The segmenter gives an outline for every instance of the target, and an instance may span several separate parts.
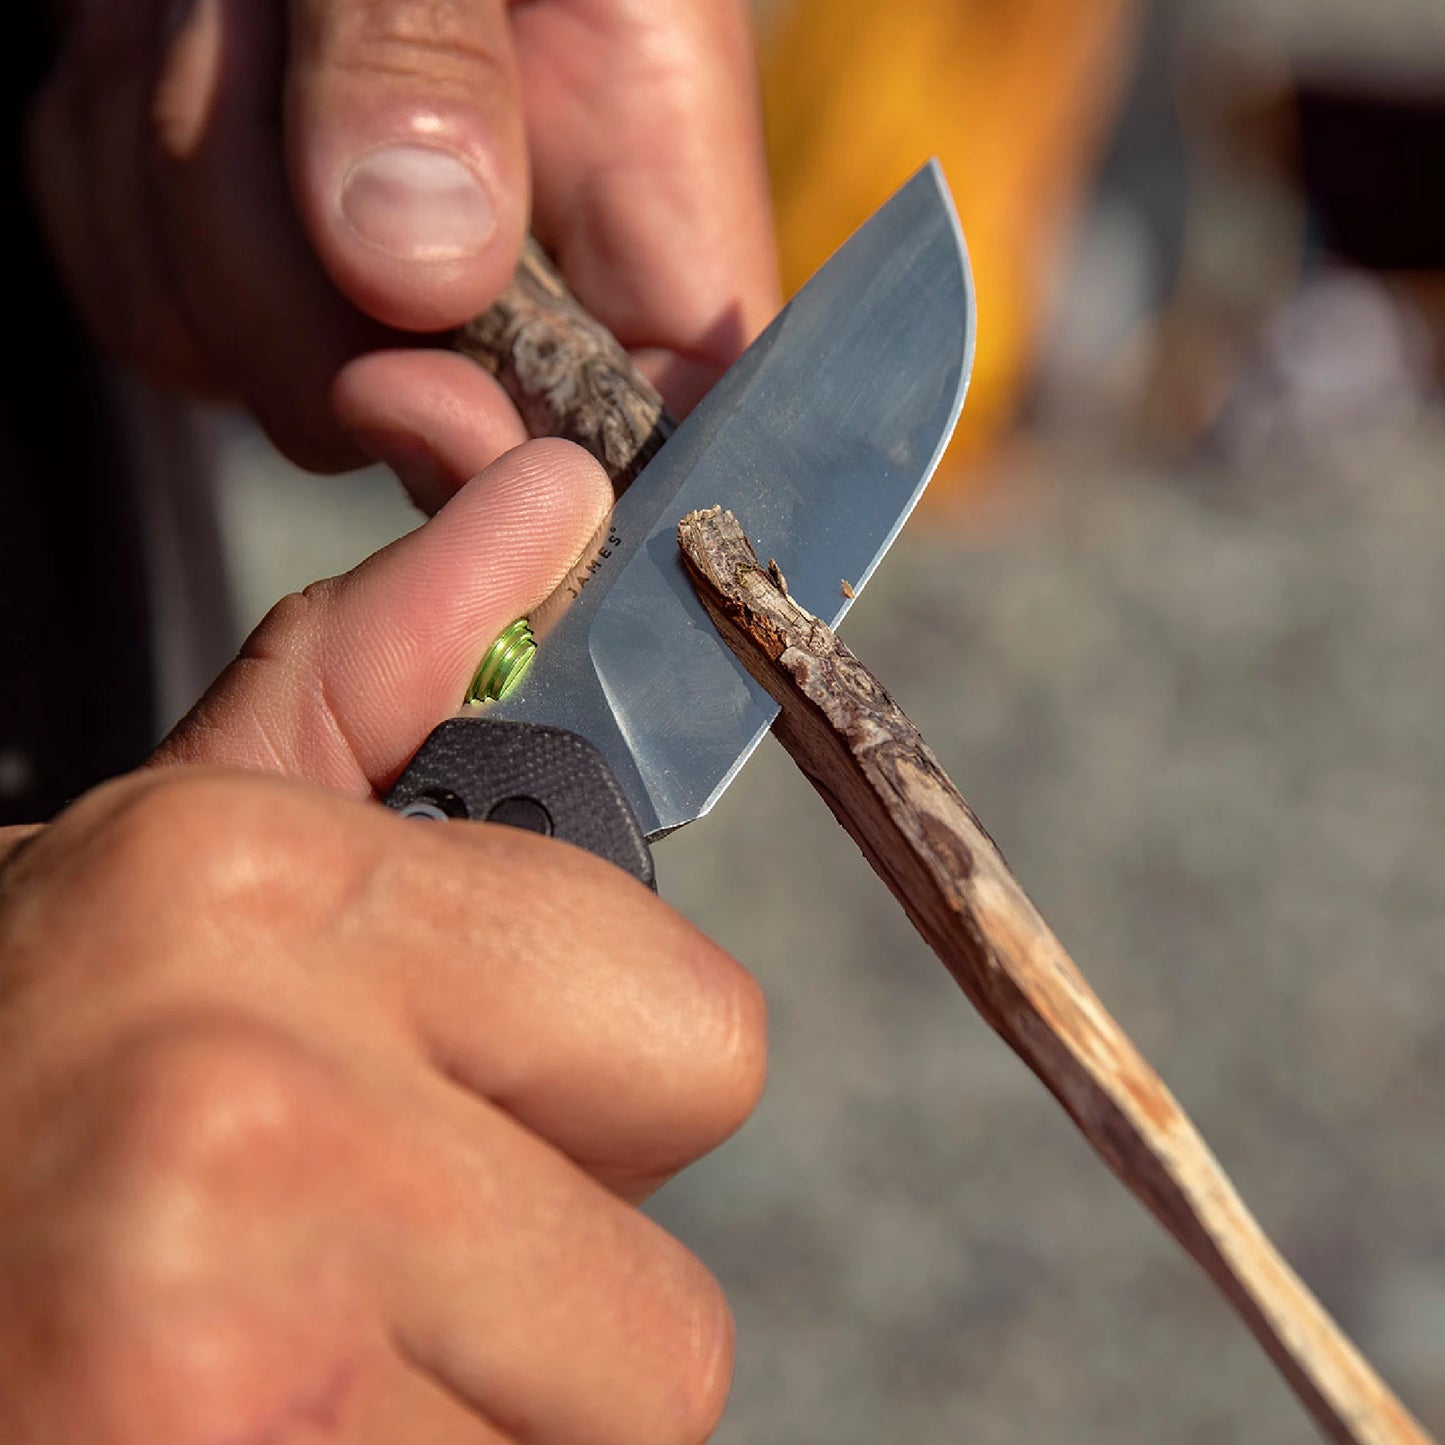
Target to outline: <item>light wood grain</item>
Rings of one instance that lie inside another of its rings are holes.
[[[681,551],[703,602],[728,644],[783,709],[773,729],[978,1011],[1055,1095],[1100,1157],[1202,1267],[1248,1325],[1327,1438],[1359,1445],[1420,1445],[1430,1439],[1274,1248],[1177,1101],[1098,999],[1014,878],[993,842],[915,728],[880,683],[823,624],[789,598],[778,567],[762,567],[733,515],[716,509],[690,514],[679,527]]]

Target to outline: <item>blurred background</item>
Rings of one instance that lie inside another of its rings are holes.
[[[1092,0],[758,1],[784,277],[791,290],[929,154],[944,161],[978,276],[980,339],[974,383],[955,448],[846,632],[924,731],[1085,973],[1172,1086],[1287,1256],[1429,1428],[1445,1434],[1445,573],[1445,9],[1435,0]],[[779,748],[767,744],[710,819],[660,845],[661,891],[761,976],[773,1011],[773,1079],[759,1114],[734,1141],[659,1197],[654,1211],[722,1276],[739,1319],[738,1379],[722,1442],[1302,1442],[1312,1430],[1241,1325],[1082,1144],[1050,1097],[981,1024]],[[236,418],[208,413],[193,442],[220,461],[210,543],[172,547],[170,568],[224,567],[232,588],[212,613],[178,618],[162,645],[212,671],[279,594],[353,562],[418,520],[379,472],[324,482],[290,472]],[[143,442],[169,467],[174,438],[140,409]],[[201,683],[172,664],[177,715]]]

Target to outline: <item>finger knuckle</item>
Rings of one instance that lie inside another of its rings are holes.
[[[570,852],[540,856],[532,871],[536,890],[567,900],[579,919],[615,918],[615,932],[645,957],[649,972],[672,1005],[667,1012],[666,1043],[661,1045],[680,1085],[677,1096],[686,1100],[689,1146],[713,1147],[739,1128],[753,1112],[765,1086],[767,1067],[767,1009],[764,991],[750,972],[669,907],[640,889],[620,892],[617,871],[608,864]],[[667,1145],[657,1156],[637,1162],[661,1174],[684,1162]],[[645,1023],[656,1028],[658,1015],[649,1010]]]
[[[668,1445],[694,1445],[711,1437],[724,1413],[733,1372],[735,1331],[733,1317],[722,1288],[711,1273],[694,1260],[691,1285],[687,1295],[685,1327],[681,1337],[685,1347],[679,1361],[674,1384],[676,1430]]]
[[[618,1337],[612,1367],[631,1402],[628,1414],[628,1445],[694,1445],[709,1438],[722,1416],[733,1372],[735,1335],[733,1317],[721,1284],[695,1254],[657,1225],[633,1217],[610,1259],[613,1289],[608,1308],[629,1323],[624,1335]]]
[[[705,939],[698,938],[689,951],[697,980],[694,1007],[689,1010],[692,1035],[691,1060],[713,1137],[719,1142],[739,1128],[754,1111],[766,1083],[767,1015],[764,993],[755,978],[743,967]]]
[[[479,7],[468,0],[364,0],[350,5],[318,7],[319,28],[312,32],[310,48],[326,68],[423,80],[430,86],[455,86],[473,95],[480,84],[509,82],[511,70],[499,30],[485,21],[489,7]]]
[[[134,776],[110,781],[86,794],[61,813],[32,852],[29,902],[39,907],[49,924],[62,924],[68,913],[86,920],[104,919],[116,933],[130,917],[155,925],[154,906],[164,891],[178,886],[183,861],[196,856],[206,789],[197,787],[190,776],[178,773],[167,776]]]
[[[225,782],[196,773],[179,771],[147,780],[145,784],[114,794],[101,793],[95,796],[96,807],[70,820],[77,830],[89,833],[89,865],[99,873],[116,872],[128,885],[137,860],[155,864],[154,872],[169,873],[185,857],[193,857],[210,838],[221,796],[229,790]]]
[[[697,1445],[711,1437],[724,1411],[733,1373],[735,1332],[732,1314],[721,1286],[708,1269],[678,1241],[654,1226],[649,1231],[641,1252],[630,1257],[626,1277],[617,1277],[610,1308],[627,1321],[627,1329],[616,1338],[610,1364],[622,1398],[626,1398],[627,1445]],[[599,1439],[622,1440],[622,1436],[599,1432]]]
[[[325,884],[345,871],[334,849],[323,848],[316,818],[284,782],[201,768],[175,767],[91,797],[47,840],[60,859],[51,882],[49,911],[74,947],[50,951],[102,971],[107,978],[169,965],[198,951],[216,959],[236,950],[253,952],[288,928],[321,919],[337,900]]]
[[[105,1069],[105,1099],[96,1123],[95,1158],[119,1207],[115,1217],[127,1220],[128,1245],[143,1254],[184,1249],[184,1230],[176,1227],[179,1216],[191,1213],[196,1200],[234,1200],[250,1179],[285,1177],[304,1164],[330,1102],[324,1069],[284,1037],[251,1020],[222,1013],[196,1013],[151,1025],[118,1046]]]
[[[349,1127],[350,1114],[324,1067],[285,1038],[241,1017],[216,1014],[172,1019],[131,1036],[96,1065],[56,1132],[54,1147],[27,1175],[30,1187],[12,1193],[6,1239],[0,1239],[0,1337],[19,1338],[33,1357],[35,1397],[56,1395],[71,1432],[35,1436],[99,1442],[217,1438],[226,1404],[243,1411],[254,1388],[255,1320],[235,1313],[236,1285],[264,1221],[309,1210],[317,1218],[325,1185],[326,1142]]]
[[[756,1107],[765,1086],[767,1046],[767,1012],[765,996],[758,980],[729,958],[724,989],[727,1001],[724,1012],[723,1044],[720,1052],[725,1078],[725,1089],[732,1111],[732,1127],[739,1127]]]
[[[148,930],[164,929],[168,923],[186,924],[196,918],[196,908],[243,913],[257,926],[271,916],[260,904],[303,864],[307,848],[280,796],[265,788],[260,795],[242,776],[176,768],[151,786],[133,791],[93,840],[93,881],[112,916],[143,919]]]
[[[271,607],[247,639],[242,649],[241,657],[261,660],[278,660],[291,658],[313,646],[324,622],[325,611],[333,586],[330,580],[312,583],[303,590],[285,595]]]

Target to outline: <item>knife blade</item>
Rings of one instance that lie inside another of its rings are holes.
[[[651,884],[650,842],[708,812],[772,723],[778,709],[717,636],[683,568],[675,537],[679,516],[721,500],[752,518],[758,551],[789,557],[789,587],[801,604],[836,627],[912,510],[938,463],[963,403],[973,355],[976,310],[965,245],[941,169],[930,161],[840,248],[737,361],[623,493],[591,554],[579,568],[526,676],[506,698],[464,712],[435,728],[387,796],[387,805],[416,817],[488,819],[558,836],[610,859]]]

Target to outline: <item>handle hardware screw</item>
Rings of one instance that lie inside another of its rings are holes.
[[[516,687],[529,668],[536,652],[536,643],[527,618],[522,618],[510,625],[491,645],[478,668],[467,691],[465,702],[479,704],[504,698]]]

